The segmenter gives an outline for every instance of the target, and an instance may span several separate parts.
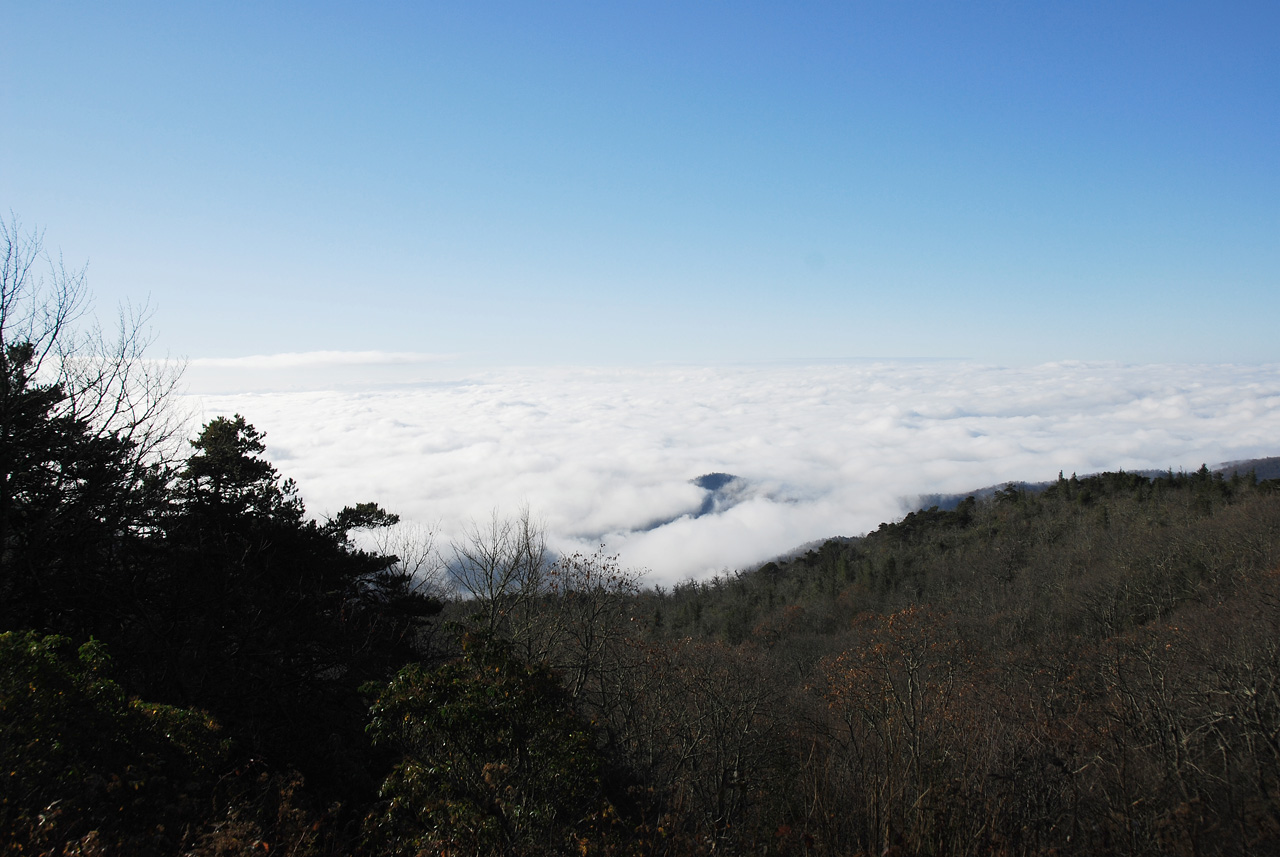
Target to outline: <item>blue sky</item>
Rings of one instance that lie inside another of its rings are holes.
[[[1149,362],[1277,362],[1280,347],[1280,7],[1273,3],[809,3],[105,4],[11,3],[0,39],[0,208],[46,230],[47,243],[73,262],[86,260],[100,306],[151,297],[161,348],[196,358],[313,351],[431,352],[481,364],[627,364],[847,358],[967,358],[1013,365],[1058,360]]]

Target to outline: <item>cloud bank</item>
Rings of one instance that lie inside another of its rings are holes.
[[[418,382],[433,376],[441,365],[452,361],[453,356],[416,352],[353,351],[327,350],[218,358],[196,358],[187,363],[187,381],[193,388],[207,392],[261,392],[312,389],[358,389],[368,387],[372,380],[383,386]]]
[[[650,569],[649,582],[659,583],[751,566],[807,542],[835,535],[857,535],[904,514],[922,494],[958,492],[1014,479],[1041,480],[1065,473],[1180,467],[1280,454],[1280,366],[1053,364],[1014,369],[970,364],[885,362],[831,365],[490,370],[452,378],[386,383],[389,360],[334,359],[328,364],[363,370],[364,385],[327,387],[322,376],[289,374],[291,355],[282,355],[277,388],[227,394],[228,378],[188,394],[201,420],[239,412],[267,434],[268,455],[284,474],[296,480],[313,514],[331,513],[348,503],[373,499],[410,520],[438,524],[444,538],[460,533],[470,521],[526,504],[544,523],[557,550],[591,549],[603,543],[629,566]],[[736,480],[713,479],[702,487],[694,481],[708,474],[731,474]]]
[[[425,363],[445,359],[439,355],[415,352],[345,351],[314,351],[310,352],[293,352],[265,355],[255,355],[227,358],[198,358],[189,362],[192,368],[209,368],[258,370],[265,369],[327,367],[339,365],[358,365],[363,366]]]

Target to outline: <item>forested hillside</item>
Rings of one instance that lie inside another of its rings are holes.
[[[240,417],[214,419],[188,442],[165,419],[166,378],[151,374],[126,336],[114,345],[71,335],[78,297],[75,278],[37,289],[11,237],[0,300],[0,854],[53,855],[782,854],[1274,854],[1280,851],[1280,482],[1245,473],[1071,476],[1034,493],[1010,486],[985,499],[919,511],[859,538],[836,538],[795,559],[660,591],[607,555],[551,556],[529,514],[478,523],[468,537],[435,553],[372,501],[353,504],[326,521],[310,518],[293,485],[264,458],[263,434]]]
[[[631,736],[623,744],[682,806],[700,809],[683,817],[689,841],[727,839],[746,852],[878,853],[887,847],[910,853],[1274,853],[1280,846],[1280,732],[1280,482],[1215,476],[1203,470],[1155,478],[1119,473],[1059,480],[1038,495],[1009,488],[988,501],[966,501],[951,513],[925,509],[858,539],[835,539],[795,560],[665,592],[640,593],[632,612],[645,625],[646,667],[665,675],[647,686],[669,717],[658,729],[618,726],[619,733],[655,735],[653,747]]]

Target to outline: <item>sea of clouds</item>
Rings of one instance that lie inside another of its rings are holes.
[[[326,352],[190,362],[188,403],[196,421],[238,413],[267,434],[267,454],[283,475],[295,479],[311,513],[322,516],[353,502],[375,500],[404,518],[436,527],[444,544],[494,512],[514,514],[527,504],[557,551],[592,550],[602,544],[630,567],[648,569],[647,583],[663,583],[752,566],[817,539],[865,532],[914,508],[920,495],[956,493],[1011,480],[1037,481],[1104,470],[1177,469],[1280,454],[1280,365],[1122,365],[1073,362],[1014,368],[951,362],[890,362],[702,367],[464,369],[433,355]],[[692,481],[711,472],[739,477],[713,493]]]

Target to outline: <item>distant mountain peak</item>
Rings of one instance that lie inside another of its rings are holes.
[[[739,479],[736,475],[720,472],[712,472],[697,477],[690,481],[700,488],[714,492]]]

